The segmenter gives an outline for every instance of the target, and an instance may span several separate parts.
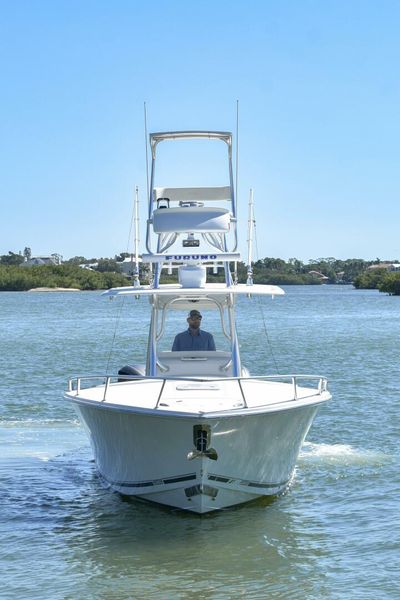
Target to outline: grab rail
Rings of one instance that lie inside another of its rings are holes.
[[[316,392],[307,396],[303,396],[302,399],[317,395],[321,395],[327,391],[327,378],[313,375],[285,375],[263,376],[237,377],[174,377],[131,375],[97,375],[74,377],[68,379],[68,392],[79,396],[82,390],[97,387],[104,387],[104,393],[101,402],[105,402],[110,386],[117,385],[126,381],[158,381],[163,383],[156,403],[155,408],[159,407],[166,381],[179,381],[203,383],[218,382],[237,381],[244,401],[244,406],[247,407],[245,395],[242,385],[247,382],[258,381],[268,381],[274,383],[287,383],[293,385],[293,396],[292,401],[298,400],[298,389],[301,385],[300,382],[305,381],[317,383],[316,387],[306,387],[312,391]],[[88,383],[93,382],[90,386],[82,388],[82,383]],[[94,386],[93,384],[96,380],[101,382]]]

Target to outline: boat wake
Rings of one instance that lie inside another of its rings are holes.
[[[86,437],[77,420],[42,419],[38,420],[32,419],[24,420],[9,420],[0,422],[0,448],[1,460],[34,458],[43,461],[47,461],[62,454],[83,446],[87,447]]]
[[[30,428],[34,429],[39,428],[55,428],[59,427],[63,428],[68,427],[81,427],[80,423],[78,419],[41,419],[30,418],[26,419],[0,419],[0,428]]]
[[[342,466],[381,466],[393,461],[391,456],[379,451],[356,448],[350,445],[344,444],[316,444],[309,442],[305,442],[299,456],[299,464],[304,465],[324,465],[328,464]]]

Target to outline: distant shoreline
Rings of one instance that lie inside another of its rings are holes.
[[[82,291],[78,288],[70,288],[58,287],[54,288],[46,287],[39,287],[35,288],[32,288],[26,291],[31,292],[79,292]]]

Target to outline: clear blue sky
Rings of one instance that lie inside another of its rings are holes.
[[[240,103],[239,214],[246,219],[248,190],[252,186],[255,194],[259,256],[307,259],[323,257],[400,259],[400,34],[400,4],[397,0],[277,1],[161,1],[1,0],[0,41],[1,90],[0,99],[0,254],[31,247],[33,254],[60,253],[66,258],[76,255],[91,257],[110,256],[128,249],[134,185],[138,185],[144,205],[146,183],[142,101],[147,101],[149,131],[184,129],[215,129],[235,131],[237,98]],[[246,223],[241,229],[241,249],[245,249]],[[174,178],[179,178],[179,165],[176,161]]]

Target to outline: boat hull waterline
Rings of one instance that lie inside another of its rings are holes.
[[[263,408],[234,410],[192,415],[169,413],[165,410],[158,412],[130,406],[114,405],[95,400],[89,400],[70,392],[65,395],[74,405],[80,419],[88,432],[98,471],[104,481],[116,492],[201,514],[250,501],[258,497],[281,494],[291,481],[300,449],[320,405],[331,397],[326,391],[319,395],[286,403],[270,404]]]

